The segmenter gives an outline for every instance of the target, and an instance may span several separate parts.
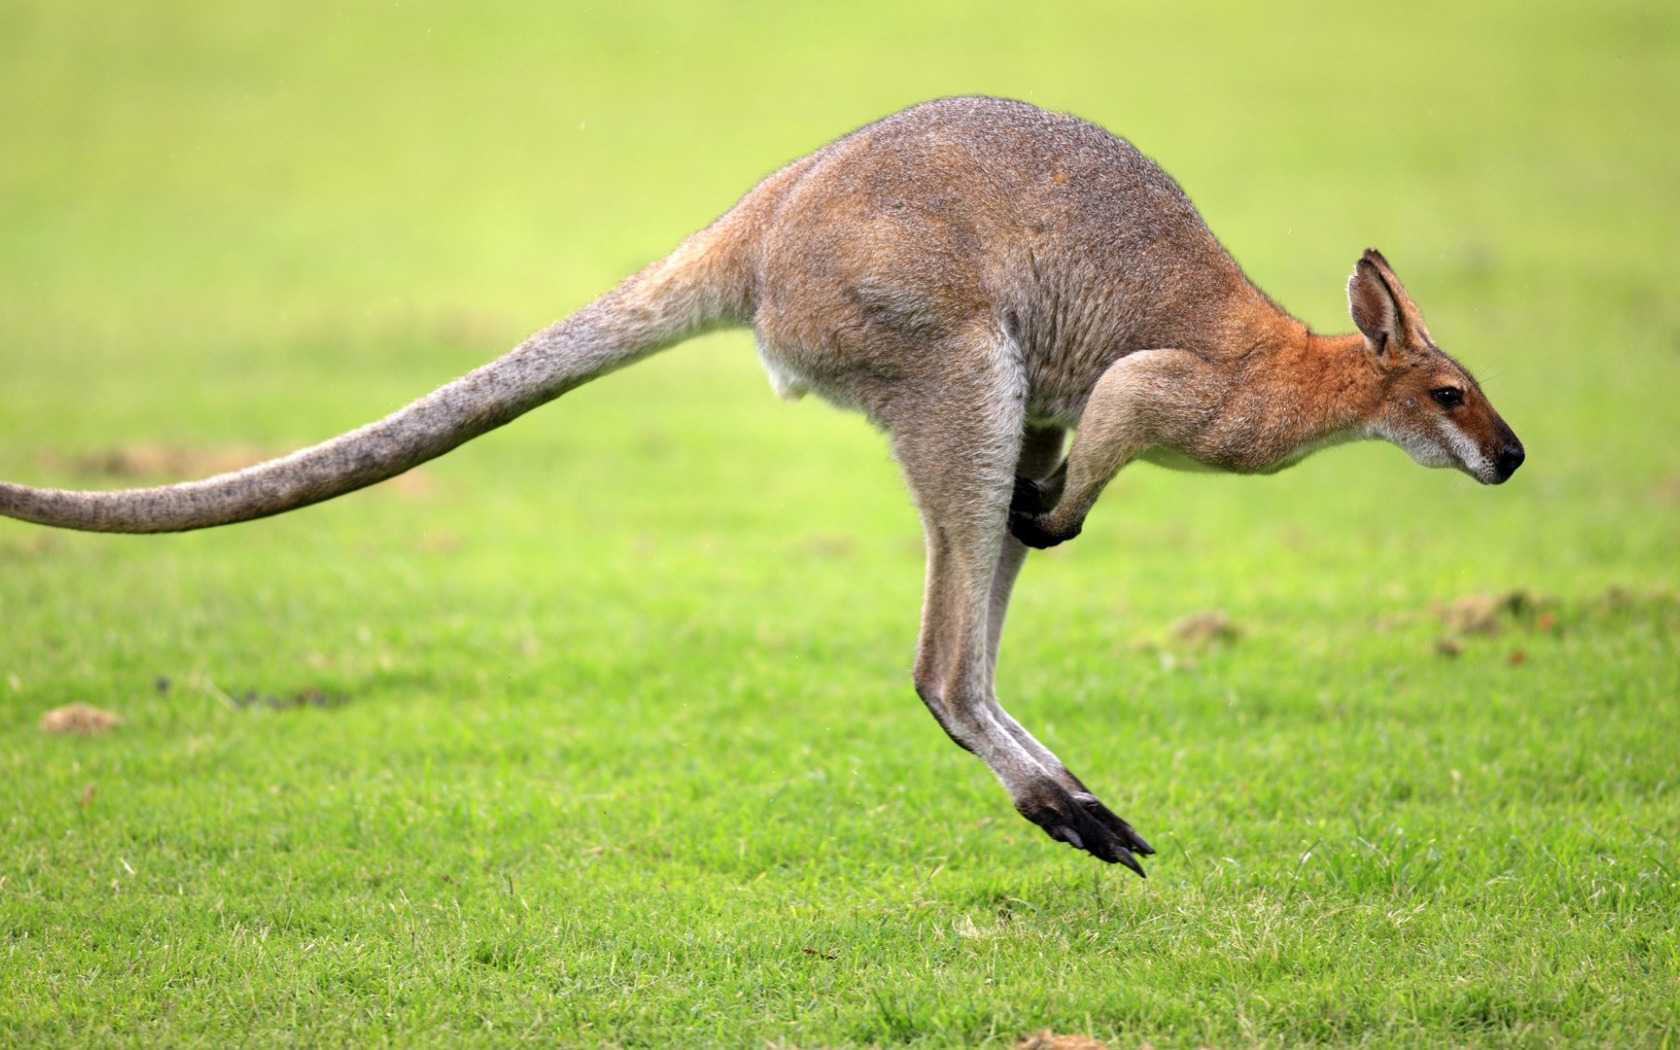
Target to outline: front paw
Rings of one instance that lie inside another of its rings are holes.
[[[1068,530],[1058,531],[1048,526],[1046,515],[1038,514],[1012,513],[1009,520],[1009,527],[1012,534],[1024,544],[1035,549],[1046,549],[1076,537],[1081,530],[1077,524]]]
[[[1053,509],[1053,502],[1049,491],[1044,483],[1037,479],[1018,475],[1015,480],[1014,490],[1010,510],[1012,514],[1033,515],[1042,515]]]

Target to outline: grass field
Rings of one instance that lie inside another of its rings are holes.
[[[0,1040],[21,1045],[1005,1046],[1045,1028],[1116,1046],[1676,1046],[1680,1030],[1680,10],[1662,3],[1338,5],[844,4],[374,5],[0,2],[0,478],[88,488],[167,480],[312,442],[367,421],[499,352],[667,250],[776,166],[863,122],[925,97],[983,91],[1077,112],[1127,135],[1178,177],[1252,277],[1320,330],[1347,330],[1343,285],[1361,248],[1378,245],[1528,446],[1528,465],[1502,489],[1415,467],[1387,446],[1339,448],[1273,479],[1123,472],[1077,541],[1028,563],[998,673],[1003,700],[1159,848],[1146,882],[1056,845],[1016,816],[985,768],[945,740],[908,683],[922,572],[916,518],[882,439],[855,416],[771,397],[746,334],[712,336],[591,386],[400,481],[299,514],[196,535],[101,538],[0,523]],[[42,733],[42,713],[75,702],[117,712],[124,724],[91,739]],[[1238,633],[1203,646],[1177,638],[1174,623],[1219,610]]]

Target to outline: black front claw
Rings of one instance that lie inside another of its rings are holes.
[[[1043,515],[1019,513],[1011,513],[1009,520],[1009,527],[1012,534],[1027,546],[1036,549],[1046,549],[1076,537],[1080,530],[1076,527],[1065,534],[1054,532],[1044,526]]]
[[[1046,485],[1036,479],[1018,475],[1015,480],[1014,490],[1010,508],[1011,513],[1032,516],[1041,515],[1053,509],[1054,501]]]

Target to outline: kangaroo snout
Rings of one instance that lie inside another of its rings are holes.
[[[1524,448],[1518,439],[1513,435],[1505,441],[1496,458],[1494,484],[1501,484],[1510,478],[1525,460]]]

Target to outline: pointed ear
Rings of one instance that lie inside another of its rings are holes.
[[[1347,288],[1352,319],[1374,354],[1386,360],[1396,353],[1411,348],[1413,341],[1429,344],[1429,336],[1423,325],[1421,314],[1382,255],[1374,249],[1367,249],[1357,264]]]

